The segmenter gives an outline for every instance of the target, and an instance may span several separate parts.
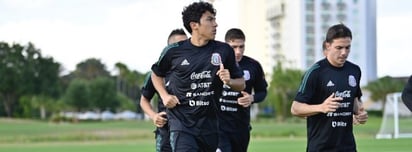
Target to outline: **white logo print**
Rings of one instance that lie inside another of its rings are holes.
[[[213,53],[211,57],[211,64],[217,66],[219,66],[222,62],[221,61],[221,57],[219,53]]]
[[[335,86],[335,85],[330,79],[328,83],[327,82],[327,87],[330,87]]]
[[[244,75],[243,76],[246,81],[249,80],[250,80],[250,72],[247,70],[243,70]]]
[[[184,59],[181,64],[182,66],[185,65],[190,65],[190,63],[186,60],[188,59]]]
[[[349,85],[352,87],[356,87],[357,85],[357,83],[355,77],[353,75],[349,75],[348,80]]]

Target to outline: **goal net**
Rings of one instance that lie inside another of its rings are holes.
[[[377,139],[394,138],[412,138],[412,113],[405,105],[402,101],[400,92],[396,92],[398,93],[392,93],[387,95],[386,97],[386,101],[383,113],[383,116],[381,126],[379,131],[377,135],[376,136]]]

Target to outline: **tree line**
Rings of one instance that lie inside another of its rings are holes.
[[[76,69],[65,75],[61,75],[61,64],[52,57],[42,55],[41,50],[37,48],[31,43],[24,45],[15,43],[11,44],[4,42],[0,42],[0,117],[41,118],[48,118],[52,115],[64,111],[69,111],[80,112],[89,110],[98,111],[109,110],[113,112],[121,110],[131,110],[140,113],[142,112],[139,106],[140,93],[140,89],[143,84],[147,73],[141,73],[137,71],[131,70],[124,63],[116,63],[115,66],[117,72],[113,75],[106,69],[106,65],[96,58],[90,58],[77,64]],[[268,94],[264,102],[258,104],[261,109],[267,108],[272,109],[271,114],[280,120],[283,120],[290,117],[290,107],[304,72],[297,69],[293,69],[283,68],[280,59],[275,67],[269,83]],[[364,89],[371,92],[371,98],[375,101],[385,101],[386,94],[401,91],[405,82],[386,76],[369,83]]]
[[[140,86],[143,82],[146,74],[130,70],[124,63],[116,63],[115,67],[118,72],[116,75],[111,75],[104,64],[98,59],[90,58],[77,64],[75,70],[66,75],[60,75],[62,67],[60,63],[56,61],[51,57],[42,55],[41,50],[36,48],[32,42],[26,45],[16,44],[9,44],[5,42],[0,42],[0,116],[31,118],[45,118],[53,114],[63,111],[75,111],[79,112],[89,110],[94,110],[101,111],[108,110],[112,111],[121,110],[131,110],[139,112],[138,101],[140,97]]]

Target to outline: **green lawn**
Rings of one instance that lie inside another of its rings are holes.
[[[155,152],[154,145],[153,127],[150,121],[123,121],[91,122],[54,124],[49,122],[29,120],[0,119],[0,152],[73,152]],[[272,120],[254,121],[253,123],[252,136],[249,148],[250,152],[269,151],[281,151],[298,152],[305,151],[306,143],[306,134],[305,121],[301,120],[288,121],[287,123],[280,123]],[[372,117],[366,125],[356,126],[354,130],[359,151],[388,152],[403,152],[410,151],[410,145],[412,139],[399,139],[381,140],[373,139],[380,126],[380,118]]]

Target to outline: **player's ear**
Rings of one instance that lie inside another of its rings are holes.
[[[199,23],[194,22],[190,22],[189,24],[192,30],[192,33],[196,28],[196,31],[199,25]]]
[[[325,51],[329,49],[331,46],[331,42],[325,42]]]

